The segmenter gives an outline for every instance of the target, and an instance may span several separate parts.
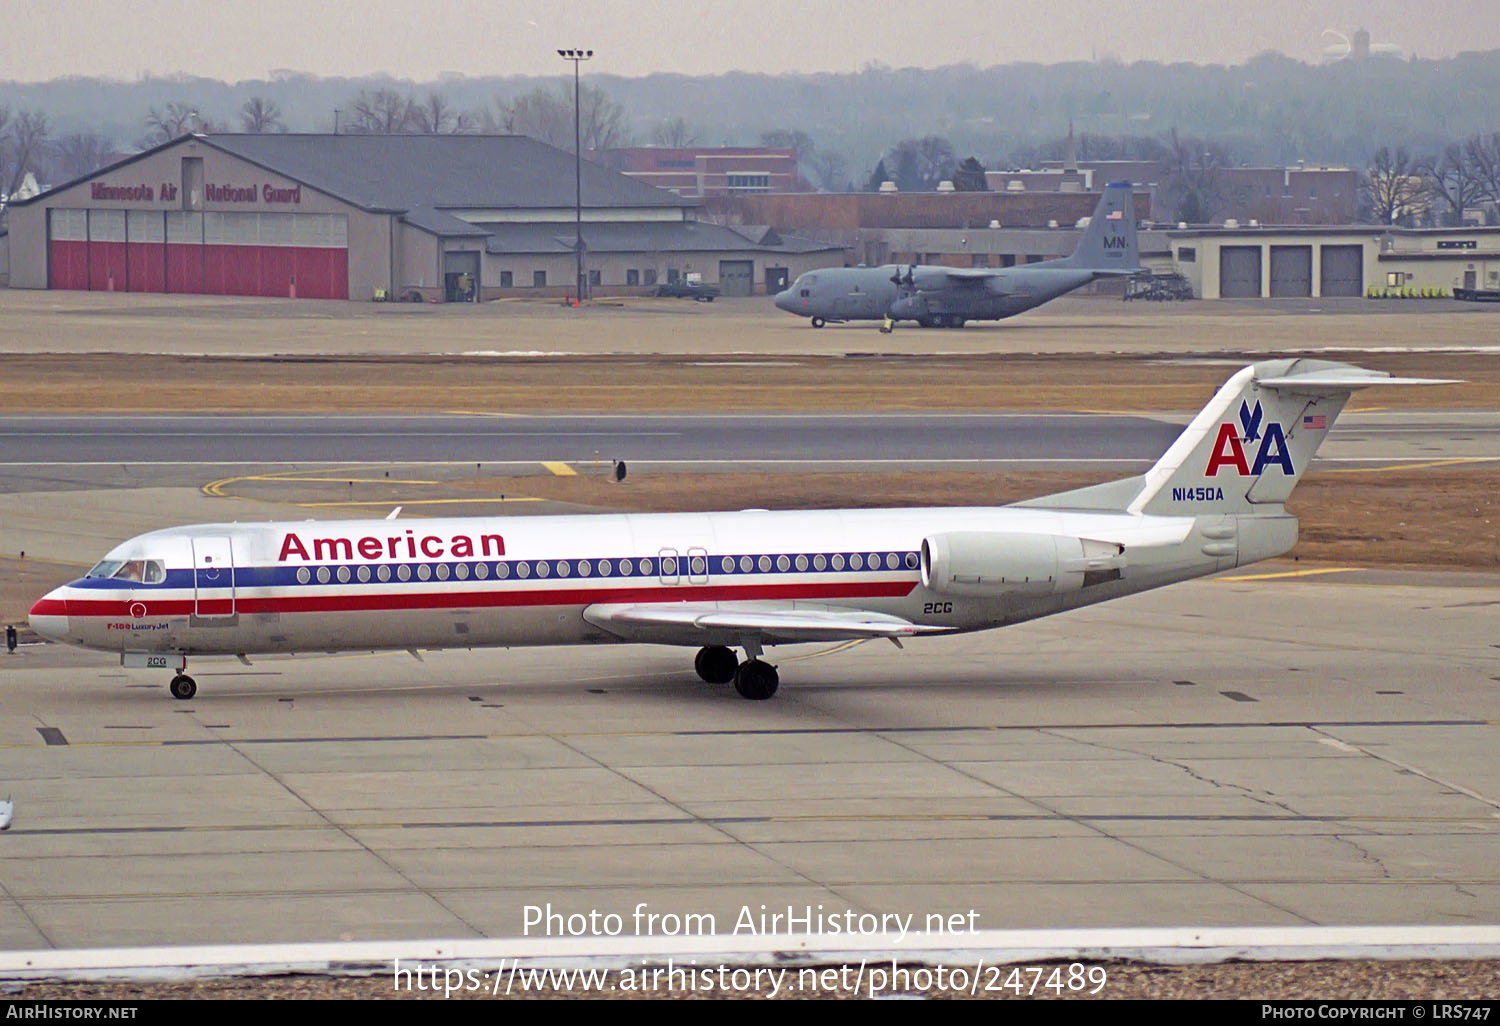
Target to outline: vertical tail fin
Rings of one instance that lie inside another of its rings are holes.
[[[1353,391],[1373,385],[1446,383],[1434,380],[1396,378],[1343,363],[1303,359],[1281,359],[1256,363],[1234,374],[1145,476],[1143,486],[1127,508],[1132,513],[1195,515],[1215,513],[1278,513]]]
[[[1107,184],[1089,223],[1072,254],[1055,265],[1111,273],[1129,274],[1140,270],[1136,223],[1131,184],[1126,181]]]

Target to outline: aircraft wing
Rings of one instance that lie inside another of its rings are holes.
[[[1039,267],[1043,264],[1020,264],[1008,269],[986,268],[944,268],[942,272],[954,286],[970,285],[995,276],[1003,270],[1024,271],[1029,267]],[[1130,268],[1087,268],[1097,277],[1128,277],[1140,272],[1140,267]]]
[[[990,278],[999,273],[997,269],[983,268],[944,268],[942,273],[956,282],[962,283]]]
[[[676,603],[668,604],[594,604],[583,610],[587,622],[627,640],[674,643],[708,644],[715,635],[736,638],[749,632],[772,642],[824,641],[851,638],[898,638],[945,631],[949,628],[919,625],[896,616],[861,610],[782,603]]]

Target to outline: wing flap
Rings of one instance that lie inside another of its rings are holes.
[[[852,638],[911,637],[919,634],[941,632],[947,628],[920,625],[886,613],[829,607],[796,607],[789,603],[748,605],[704,603],[676,603],[672,604],[595,604],[584,609],[586,621],[621,638],[647,640],[678,638],[693,644],[705,642],[707,636],[753,634],[765,638],[786,641],[813,641]]]

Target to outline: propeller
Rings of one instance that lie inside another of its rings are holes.
[[[917,264],[913,263],[907,267],[905,275],[903,276],[899,267],[896,272],[890,279],[894,284],[908,288],[914,288],[914,270]]]

